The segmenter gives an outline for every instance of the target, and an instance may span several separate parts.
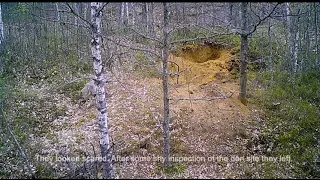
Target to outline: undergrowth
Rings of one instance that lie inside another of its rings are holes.
[[[305,72],[297,75],[293,81],[290,74],[282,73],[274,73],[274,82],[271,87],[270,80],[270,73],[265,73],[265,79],[263,83],[269,87],[265,92],[257,96],[256,103],[263,106],[269,118],[265,132],[269,138],[275,141],[275,145],[273,153],[274,156],[286,155],[290,155],[292,164],[294,167],[293,171],[294,171],[297,177],[301,177],[320,178],[320,153],[319,148],[320,134],[319,130],[320,124],[320,112],[319,108],[320,104],[320,72],[314,70],[309,72]]]

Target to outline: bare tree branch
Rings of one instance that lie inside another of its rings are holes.
[[[160,39],[150,37],[139,32],[134,29],[129,27],[129,29],[136,33],[137,34],[143,37],[143,38],[150,39],[159,43],[162,44],[162,41],[158,40]]]
[[[257,17],[258,17],[259,21],[261,21],[261,20],[260,16],[256,14],[254,10],[252,8],[252,3],[250,3],[250,9],[253,14]]]
[[[104,9],[104,8],[108,3],[109,5],[109,2],[106,3],[98,9],[97,15],[98,14]]]
[[[277,7],[278,5],[282,3],[282,2],[278,3],[277,3],[273,8],[270,13],[263,18],[261,19],[259,16],[259,21],[256,25],[255,23],[253,30],[248,33],[244,34],[247,36],[251,35],[252,33],[256,31],[257,27],[265,20],[269,17],[270,17]],[[241,33],[243,33],[242,31]]]
[[[75,16],[79,18],[91,26],[92,26],[92,23],[85,19],[75,12],[71,6],[70,6],[68,2],[66,2],[66,3],[69,8],[71,13],[75,15]]]
[[[89,29],[91,27],[83,25],[79,25],[72,23],[62,21],[58,20],[45,18],[34,14],[32,13],[28,13],[33,16],[34,16],[43,20],[54,22],[58,22],[63,24],[67,24],[75,26],[77,26]]]
[[[116,41],[104,36],[105,40],[106,38],[107,40],[112,42],[120,46],[129,48],[129,49],[141,51],[147,52],[152,54],[159,58],[161,58],[161,55],[160,55],[152,50],[148,49],[139,48],[137,47],[133,47],[129,45],[123,44],[119,42],[116,42]]]

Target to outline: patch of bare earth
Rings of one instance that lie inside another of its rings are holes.
[[[226,71],[228,61],[232,58],[227,51],[222,51],[219,57],[214,60],[209,60],[201,63],[188,61],[185,66],[181,64],[182,58],[171,57],[180,65],[181,70],[191,68],[193,72],[183,71],[190,74],[181,74],[179,84],[176,84],[176,78],[172,78],[170,89],[171,107],[171,155],[175,166],[181,168],[172,174],[166,174],[161,170],[163,162],[163,136],[162,132],[163,100],[162,83],[161,79],[137,77],[120,70],[107,75],[113,81],[106,85],[107,95],[109,126],[113,144],[114,166],[117,177],[124,178],[230,178],[260,177],[254,174],[254,164],[246,159],[250,156],[250,152],[247,148],[247,143],[251,137],[251,129],[252,119],[251,111],[238,100],[238,93],[239,85]],[[78,107],[69,102],[68,116],[55,121],[53,126],[61,127],[51,131],[55,137],[55,141],[47,141],[48,134],[41,139],[45,153],[49,155],[90,157],[99,156],[99,133],[95,108],[84,106]],[[69,176],[80,177],[95,177],[94,173],[88,173],[88,171],[97,171],[99,175],[102,170],[96,168],[95,161],[86,158],[87,162],[56,162],[52,166],[66,168],[65,172],[74,172]],[[188,77],[196,75],[198,79],[194,81],[187,81]],[[181,98],[200,98],[197,100],[181,100]],[[48,151],[53,148],[56,151]]]

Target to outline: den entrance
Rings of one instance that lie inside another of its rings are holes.
[[[171,54],[169,57],[169,70],[171,74],[171,80],[176,82],[176,84],[195,83],[199,85],[213,81],[219,80],[224,82],[229,77],[230,63],[233,58],[233,55],[231,55],[230,50],[222,45],[206,42],[204,43],[195,44],[189,45],[185,45],[181,46],[177,49],[175,54]]]

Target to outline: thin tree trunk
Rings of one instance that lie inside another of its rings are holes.
[[[150,25],[149,26],[151,31],[151,35],[154,37],[156,37],[154,25],[153,11],[154,7],[154,3],[152,1],[150,5],[151,6],[150,9],[150,22],[149,20]]]
[[[56,4],[57,16],[59,21],[60,21],[59,25],[60,25],[62,40],[60,41],[61,45],[60,43],[61,47],[61,52],[65,51],[64,50],[64,44],[63,46],[66,37],[65,36],[64,29],[62,21],[62,17],[59,11],[60,11],[59,8],[59,6],[57,2]]]
[[[316,57],[315,55],[316,59],[316,61],[315,65],[316,63],[316,68],[319,68],[319,57],[318,55],[319,51],[318,46],[319,48],[318,41],[317,34],[318,36],[317,29],[317,22],[318,24],[317,19],[317,13],[316,2],[314,2],[314,14],[315,30],[315,37],[316,49],[315,53]]]
[[[298,68],[298,56],[299,46],[300,32],[299,27],[300,29],[299,22],[299,16],[297,17],[294,18],[296,19],[291,19],[292,23],[291,22],[292,30],[292,35],[293,35],[292,39],[293,45],[292,49],[293,57],[293,71],[294,75],[296,75]],[[293,25],[294,23],[294,27]]]
[[[246,105],[247,103],[246,94],[247,94],[246,90],[247,80],[247,62],[248,44],[247,25],[247,2],[242,2],[241,5],[241,11],[242,23],[241,46],[241,58],[240,77],[240,92],[239,97],[241,102]]]
[[[296,32],[294,36],[293,45],[294,43],[293,48],[293,64],[294,62],[293,66],[294,70],[293,68],[294,76],[297,72],[298,64],[298,45],[299,41],[298,43],[300,33],[299,31],[299,27],[298,25]]]
[[[301,59],[301,67],[300,69],[302,73],[303,71],[308,69],[309,68],[308,59],[310,59],[310,24],[311,10],[311,6],[309,3],[307,6],[308,11],[309,11],[307,19],[306,28],[306,30],[304,34],[305,45],[306,47],[305,46],[305,51],[304,58]]]
[[[214,14],[215,10],[215,6],[212,5],[211,8],[212,15],[213,17],[212,16],[211,27],[214,28],[215,28],[215,17],[214,19],[215,13]]]
[[[124,16],[125,4],[126,3],[122,2],[120,8],[120,20],[121,24],[124,24]]]
[[[183,24],[185,24],[187,20],[186,19],[186,14],[185,16],[186,12],[185,14],[186,9],[185,11],[186,6],[185,8],[185,3],[182,3],[182,20]]]
[[[2,18],[2,11],[1,6],[2,6],[0,3],[0,51],[1,49],[0,53],[2,53],[4,38],[4,28]],[[4,69],[4,63],[2,57],[0,60],[0,76],[2,76]]]
[[[143,3],[142,6],[142,32],[145,32],[143,33],[148,32],[146,30],[148,29],[144,27],[147,27],[147,6],[146,8],[147,3]]]
[[[286,17],[287,21],[288,35],[287,43],[288,41],[288,56],[287,56],[289,64],[290,70],[292,72],[294,68],[292,66],[292,62],[293,54],[292,35],[293,37],[292,28],[293,30],[292,25],[292,18],[289,16],[291,12],[290,9],[290,4],[288,3],[286,3],[286,11],[287,19]]]
[[[196,25],[199,25],[199,9],[198,4],[195,4],[196,8],[195,7],[196,11]]]
[[[170,129],[169,125],[170,117],[169,98],[168,83],[168,63],[169,51],[168,30],[168,10],[167,3],[163,3],[164,9],[164,17],[163,21],[164,25],[163,30],[163,46],[162,53],[163,73],[163,89],[164,97],[163,95],[164,103],[164,119],[163,123],[164,137],[164,155],[165,159],[164,162],[164,166],[167,170],[170,166],[170,160],[169,162],[170,154]]]
[[[93,59],[95,76],[95,83],[97,87],[97,93],[96,97],[97,107],[99,114],[98,119],[99,117],[100,141],[100,145],[102,161],[103,171],[103,178],[108,179],[112,178],[113,174],[112,169],[112,154],[110,146],[109,132],[108,125],[107,103],[106,101],[104,85],[105,85],[105,80],[102,74],[103,65],[101,55],[102,38],[101,33],[101,23],[102,11],[98,11],[102,7],[102,3],[98,2],[99,3],[91,3],[91,12],[92,34],[91,47]]]
[[[233,24],[232,21],[233,23],[233,4],[231,1],[229,4],[229,22]]]
[[[79,28],[78,17],[75,17],[76,31],[76,38],[75,36],[76,40],[76,54],[78,55],[78,59],[79,59],[81,55],[80,56],[79,49]],[[76,13],[80,15],[80,7],[78,7],[82,4],[75,3],[75,9]]]
[[[135,23],[135,16],[134,3],[131,3],[132,15],[132,25],[136,24]],[[129,17],[128,4],[127,2],[127,4],[127,13]],[[128,20],[129,20],[129,19],[128,18]]]
[[[146,32],[148,35],[149,31],[149,8],[148,4],[150,3],[145,3],[145,7],[146,13],[145,11],[146,15]]]
[[[129,23],[129,9],[128,5],[129,7],[128,2],[125,3],[126,7],[126,13],[125,24],[128,25]]]
[[[0,45],[1,45],[4,39],[4,28],[2,18],[2,11],[1,6],[2,6],[0,3]]]
[[[273,81],[274,77],[272,76],[274,76],[273,71],[273,61],[272,46],[271,31],[271,19],[269,19],[268,26],[268,33],[269,49],[269,62],[270,66],[269,66],[271,74],[271,88],[273,85]]]

